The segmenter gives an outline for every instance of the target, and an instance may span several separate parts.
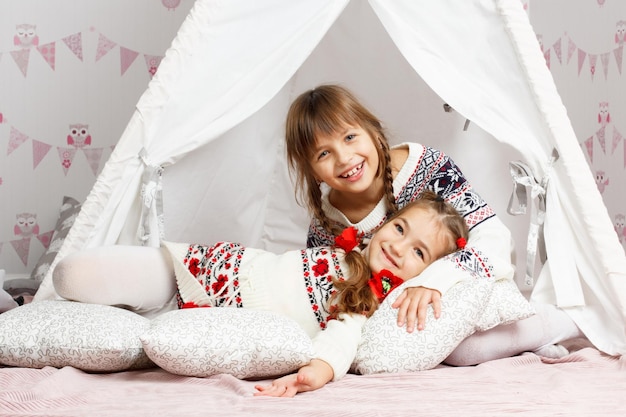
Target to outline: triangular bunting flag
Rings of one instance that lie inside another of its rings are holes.
[[[37,239],[39,240],[46,249],[48,249],[51,241],[54,230],[53,230],[37,235]]]
[[[606,127],[603,126],[603,127],[599,129],[596,133],[596,137],[597,137],[603,151],[603,153],[607,154],[606,153],[606,146],[605,133]]]
[[[553,45],[553,50],[554,50],[559,62],[559,64],[562,64],[562,52],[561,47],[562,49],[561,42],[561,38],[558,38],[556,42]]]
[[[122,76],[134,61],[139,53],[124,47],[120,47],[121,72]]]
[[[568,36],[568,50],[567,63],[568,65],[570,61],[573,54],[576,49],[576,46],[574,42]]]
[[[33,169],[37,168],[38,165],[41,161],[48,153],[52,146],[43,142],[33,139]]]
[[[102,153],[103,152],[102,148],[98,148],[92,149],[83,148],[83,151],[92,170],[92,171],[96,177],[99,170]]]
[[[606,81],[608,74],[609,54],[607,51],[607,53],[603,53],[601,56],[601,60],[603,69],[604,76]]]
[[[28,67],[30,51],[30,48],[20,49],[21,50],[11,51],[10,53],[18,67],[21,71],[26,78]]]
[[[544,56],[546,63],[547,67],[550,68],[550,60],[551,56],[550,49],[549,49],[544,52]]]
[[[619,73],[621,74],[622,64],[623,49],[623,45],[621,45],[613,51]]]
[[[590,136],[589,138],[585,140],[584,144],[588,154],[590,162],[593,162],[593,136]]]
[[[618,145],[622,140],[623,138],[620,132],[614,127],[613,130],[613,134],[612,145],[611,154],[613,154]]]
[[[61,164],[64,170],[66,176],[72,164],[75,155],[76,149],[57,147],[58,154],[61,162]]]
[[[81,32],[76,33],[63,38],[63,41],[79,60],[83,60],[82,36]]]
[[[155,75],[159,65],[163,57],[161,56],[146,55],[144,54],[147,70],[151,77]]]
[[[45,60],[54,71],[55,68],[55,57],[56,53],[55,46],[55,42],[52,42],[45,45],[39,46],[38,45],[37,49]]]
[[[9,155],[21,145],[28,140],[28,136],[20,132],[12,126],[11,128],[10,135],[9,143],[7,149],[7,155]]]
[[[590,72],[592,80],[594,79],[594,76],[596,71],[596,67],[597,55],[595,54],[589,54],[589,64]]]
[[[585,51],[578,49],[578,75],[580,75],[580,72],[585,59],[586,55]]]
[[[97,48],[95,61],[97,62],[112,49],[116,46],[116,43],[110,40],[100,33],[99,35]]]
[[[12,245],[15,251],[22,261],[25,267],[28,262],[28,258],[30,247],[30,238],[22,238],[24,239],[14,240],[10,242]]]

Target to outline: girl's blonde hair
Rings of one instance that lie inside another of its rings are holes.
[[[368,281],[372,276],[372,272],[367,261],[360,251],[353,250],[346,253],[345,260],[349,269],[350,277],[346,280],[334,280],[335,293],[332,298],[334,305],[331,317],[337,318],[340,313],[351,313],[364,314],[369,318],[378,307],[379,302],[369,286]],[[390,221],[410,209],[419,208],[435,213],[442,227],[442,233],[448,233],[448,245],[442,257],[457,251],[459,238],[468,239],[469,231],[465,221],[458,211],[441,197],[431,190],[425,190],[418,199],[408,204],[386,221]],[[406,280],[414,277],[399,277]]]
[[[322,85],[303,93],[291,104],[286,121],[286,139],[287,155],[291,171],[296,177],[296,197],[299,202],[303,201],[311,214],[318,219],[323,228],[332,234],[338,234],[341,226],[331,223],[322,208],[321,190],[315,178],[311,164],[317,138],[337,133],[348,125],[362,128],[370,135],[378,152],[379,164],[376,175],[383,178],[385,196],[389,213],[396,213],[397,207],[393,191],[393,182],[388,141],[383,130],[381,122],[346,89],[337,85]]]

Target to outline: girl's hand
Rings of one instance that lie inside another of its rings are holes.
[[[322,387],[333,378],[334,372],[330,365],[324,361],[319,359],[314,359],[307,365],[301,367],[297,373],[284,376],[273,381],[271,385],[267,386],[257,385],[254,387],[259,391],[253,394],[256,396],[289,397],[293,397],[300,392],[312,391]]]
[[[441,295],[439,291],[423,287],[410,287],[405,289],[392,305],[393,308],[398,308],[398,326],[404,326],[406,323],[407,332],[412,333],[415,328],[417,317],[417,330],[420,331],[425,328],[425,324],[428,305],[433,303],[434,317],[439,319],[441,311],[441,306],[440,301]]]

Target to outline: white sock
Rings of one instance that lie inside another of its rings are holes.
[[[535,351],[546,348],[543,352],[557,354],[560,349],[547,347],[563,341],[579,337],[585,337],[567,313],[553,305],[533,303],[536,314],[526,319],[505,325],[501,325],[487,331],[475,333],[464,340],[459,345],[445,361],[447,364],[459,366],[473,365],[491,360],[514,356],[526,351]]]

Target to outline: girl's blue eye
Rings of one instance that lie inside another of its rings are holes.
[[[345,139],[346,141],[350,141],[354,139],[356,135],[352,134],[348,135],[347,135]]]
[[[400,224],[396,224],[395,227],[397,231],[401,234],[403,233],[403,228]]]
[[[318,158],[318,160],[322,158],[328,154],[328,151],[322,151],[318,156],[317,160]]]
[[[415,251],[416,255],[421,258],[423,258],[423,252],[419,249],[416,248]]]

